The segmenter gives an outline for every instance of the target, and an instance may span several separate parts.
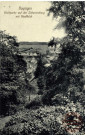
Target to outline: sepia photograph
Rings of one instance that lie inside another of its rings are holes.
[[[85,135],[85,1],[0,1],[0,135]]]

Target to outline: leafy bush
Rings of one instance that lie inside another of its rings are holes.
[[[65,131],[65,129],[61,127],[62,119],[62,114],[60,118],[59,116],[60,112],[62,109],[59,109],[61,110],[56,112],[55,107],[53,106],[47,107],[47,106],[45,107],[40,107],[39,109],[33,110],[29,109],[31,110],[24,110],[23,112],[19,112],[14,116],[12,118],[8,123],[7,122],[5,126],[0,133],[1,135],[5,134],[6,135],[10,135],[8,134],[12,135],[13,134],[22,135],[26,134],[27,135],[35,135],[33,134],[40,135],[44,134],[48,135],[52,134],[59,135],[59,134],[64,135],[64,134],[68,135]],[[59,122],[60,120],[61,122],[61,123]],[[59,117],[59,121],[58,119]]]

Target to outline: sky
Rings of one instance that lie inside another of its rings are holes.
[[[58,20],[54,19],[53,19],[52,15],[48,16],[47,15],[47,10],[50,6],[50,2],[45,1],[43,2],[44,1],[39,2],[41,1],[36,2],[32,1],[18,2],[13,1],[11,2],[6,1],[4,2],[0,2],[0,30],[6,30],[6,33],[11,35],[12,36],[16,36],[19,42],[22,41],[27,41],[31,42],[36,41],[43,42],[47,42],[53,37],[63,38],[66,34],[64,28],[54,30],[55,26],[59,23],[59,18]],[[29,16],[28,12],[30,11],[31,12],[41,12],[44,14],[29,14],[33,16],[31,17],[21,17],[21,15],[25,16]],[[21,14],[24,12],[26,12],[26,14]],[[20,17],[15,17],[18,16]]]

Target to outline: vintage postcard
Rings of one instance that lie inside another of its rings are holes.
[[[0,135],[85,135],[85,2],[83,1],[1,1],[0,4]]]

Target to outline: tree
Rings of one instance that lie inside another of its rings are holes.
[[[62,50],[60,54],[59,55],[57,60],[53,62],[52,67],[50,71],[47,71],[46,78],[47,83],[49,81],[47,84],[47,87],[50,86],[49,89],[50,93],[49,91],[48,101],[50,101],[52,97],[59,93],[63,92],[63,94],[67,93],[69,90],[70,85],[72,84],[73,86],[74,87],[80,91],[83,89],[83,85],[84,85],[82,78],[83,77],[83,73],[81,69],[82,65],[83,56],[85,49],[84,45],[85,41],[84,34],[85,36],[84,28],[85,30],[84,23],[83,15],[84,13],[84,7],[85,3],[83,2],[58,2],[54,1],[56,2],[51,2],[51,6],[48,10],[50,16],[50,13],[52,13],[54,18],[57,18],[59,15],[63,21],[56,27],[59,28],[63,27],[66,29],[67,37],[64,38],[61,43],[62,47]],[[49,80],[49,76],[49,75],[51,72],[51,76]],[[48,91],[47,94],[48,96]],[[65,19],[62,19],[63,18]]]
[[[5,114],[9,112],[10,106],[12,106],[13,108],[13,106],[18,104],[22,101],[23,103],[24,98],[23,93],[25,93],[26,85],[27,85],[26,80],[26,63],[23,58],[24,57],[20,55],[18,49],[18,44],[15,38],[15,37],[10,36],[6,34],[2,31],[0,31],[0,56],[1,60],[0,65],[1,70],[0,71],[0,87],[1,85],[0,90],[0,106],[1,110],[0,114]],[[21,97],[22,99],[19,98]]]

